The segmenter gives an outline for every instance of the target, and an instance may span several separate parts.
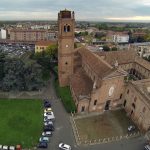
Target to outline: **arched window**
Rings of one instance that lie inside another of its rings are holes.
[[[86,111],[85,110],[85,106],[82,106],[81,111],[82,112]]]
[[[126,102],[128,101],[124,100],[124,105],[123,103],[124,107],[126,106]]]
[[[70,32],[70,25],[66,25],[68,24],[64,25],[64,32]]]
[[[135,110],[135,105],[136,104],[132,103],[132,106]]]
[[[120,100],[122,98],[122,94],[120,94]]]
[[[97,100],[95,100],[94,103],[95,106],[97,104]]]
[[[65,24],[64,28],[64,32],[67,32],[67,26]]]
[[[67,28],[67,32],[70,32],[70,26],[68,24]]]

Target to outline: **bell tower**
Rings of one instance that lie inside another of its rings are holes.
[[[59,83],[61,87],[68,86],[70,82],[70,77],[73,73],[73,60],[74,42],[74,25],[75,21],[74,16],[74,12],[69,11],[65,9],[65,10],[59,12],[58,15],[58,69],[59,79]]]

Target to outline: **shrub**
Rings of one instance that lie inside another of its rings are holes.
[[[58,97],[60,97],[65,108],[68,113],[75,112],[76,111],[76,107],[72,97],[71,94],[70,88],[68,86],[66,87],[60,87],[58,81],[59,80],[55,80],[55,84],[54,82],[56,91]]]

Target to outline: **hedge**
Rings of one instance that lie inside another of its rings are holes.
[[[68,86],[66,87],[60,87],[58,81],[59,80],[55,80],[55,83],[54,83],[56,91],[58,97],[61,98],[63,104],[65,108],[68,113],[75,112],[76,112],[76,107],[72,97],[71,94],[70,88]]]

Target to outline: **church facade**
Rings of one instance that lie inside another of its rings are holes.
[[[150,67],[150,63],[144,60],[138,56],[135,52],[131,50],[104,52],[93,52],[85,47],[74,49],[74,29],[75,19],[74,12],[63,10],[58,15],[58,24],[59,28],[58,43],[59,46],[58,51],[58,64],[59,82],[60,86],[70,86],[71,92],[77,108],[77,112],[80,113],[102,112],[110,110],[114,110],[118,108],[124,108],[128,114],[138,126],[138,127],[144,131],[150,130]]]

